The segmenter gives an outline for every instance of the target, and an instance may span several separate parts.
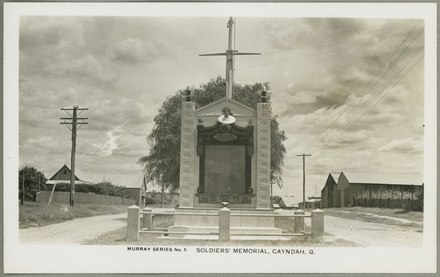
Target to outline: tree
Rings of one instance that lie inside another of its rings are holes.
[[[159,186],[163,189],[167,188],[173,191],[179,188],[180,153],[181,117],[181,106],[183,90],[179,90],[174,95],[167,98],[162,104],[158,114],[154,117],[154,125],[153,129],[146,139],[150,146],[150,151],[148,155],[141,157],[138,161],[144,168],[144,174],[147,180]],[[281,188],[283,184],[281,175],[286,151],[283,143],[287,138],[284,131],[280,130],[277,120],[277,116],[272,115],[271,118],[271,182],[276,184]],[[226,88],[225,79],[218,77],[202,85],[192,91],[192,99],[195,103],[196,109],[220,99],[224,97]],[[259,96],[258,92],[262,91],[267,84],[256,83],[252,85],[234,85],[234,99],[251,108],[255,109],[259,100]]]
[[[75,184],[75,192],[89,193],[93,193],[99,195],[118,196],[127,198],[129,196],[126,190],[124,190],[126,186],[114,185],[111,181],[103,180],[104,181],[94,184]],[[56,185],[55,191],[59,191],[70,192],[70,184],[66,182],[67,183],[61,183]]]
[[[26,166],[19,170],[19,198],[23,197],[23,186],[24,188],[24,196],[23,201],[35,201],[36,192],[44,188],[47,180],[42,172],[33,167]],[[24,179],[24,184],[22,183]]]

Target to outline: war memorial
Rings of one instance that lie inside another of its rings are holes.
[[[228,50],[223,53],[205,54],[199,56],[226,56],[226,86],[225,97],[207,105],[196,109],[189,89],[185,92],[181,106],[180,184],[179,204],[174,211],[174,224],[164,231],[154,231],[152,220],[154,214],[150,208],[145,208],[141,213],[141,218],[139,222],[139,208],[134,206],[128,209],[128,240],[136,240],[139,236],[139,229],[149,233],[166,234],[170,237],[186,238],[195,236],[212,235],[218,236],[220,240],[228,240],[232,237],[247,236],[288,236],[281,228],[275,228],[275,213],[271,203],[270,163],[271,143],[271,105],[267,91],[261,91],[256,110],[246,106],[233,99],[233,87],[234,55],[259,55],[259,53],[242,53],[232,49],[232,34],[234,19],[230,18],[228,24],[229,33]],[[307,216],[301,211],[297,211],[295,217],[297,235],[303,235],[304,217],[310,217],[316,230],[315,235],[323,236],[323,211],[317,211]]]

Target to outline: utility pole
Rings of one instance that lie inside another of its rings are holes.
[[[305,157],[310,156],[312,155],[310,154],[306,154],[302,153],[304,154],[300,154],[296,156],[304,158],[303,159],[303,207],[305,210]]]
[[[89,123],[85,121],[89,118],[82,118],[78,117],[78,110],[81,114],[84,110],[88,110],[88,108],[78,108],[78,106],[73,106],[73,108],[62,108],[61,110],[67,113],[71,117],[61,117],[60,120],[61,120],[60,124],[65,125],[70,130],[72,135],[71,140],[72,140],[71,157],[71,165],[70,188],[70,206],[74,207],[74,200],[75,178],[75,164],[76,142],[76,138],[77,130],[84,125]],[[77,129],[78,124],[80,127]],[[72,114],[69,113],[71,110]]]
[[[272,206],[273,194],[273,183],[271,182],[270,192],[270,196],[271,204]]]
[[[163,201],[164,191],[164,181],[162,180],[161,195],[160,203],[160,207],[164,206],[163,205]]]
[[[25,174],[23,169],[22,178],[22,188],[21,201],[21,205],[24,205],[25,189],[24,182],[25,184]]]

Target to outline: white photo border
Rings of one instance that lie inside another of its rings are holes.
[[[433,3],[274,3],[76,3],[4,3],[4,145],[4,188],[4,269],[6,273],[181,273],[185,272],[200,273],[205,272],[220,273],[237,272],[260,273],[336,273],[344,272],[359,273],[431,273],[436,271],[437,233],[436,215],[437,127],[437,89],[436,85],[437,73],[437,64],[436,47],[437,43],[436,14],[437,6]],[[425,193],[424,232],[423,248],[313,248],[316,254],[311,256],[224,254],[204,254],[196,253],[196,247],[187,247],[186,253],[174,252],[127,252],[127,246],[61,246],[25,245],[19,243],[18,232],[18,207],[16,197],[7,197],[18,194],[17,185],[19,164],[18,149],[18,102],[18,55],[19,17],[32,15],[81,16],[188,16],[287,17],[403,18],[423,19],[425,23],[425,131],[424,173]]]

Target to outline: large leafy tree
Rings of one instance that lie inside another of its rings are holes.
[[[24,201],[34,201],[35,197],[37,191],[44,190],[45,184],[47,180],[42,172],[33,167],[26,166],[19,170],[19,197],[21,198],[23,195],[23,187],[24,189]]]
[[[147,140],[150,145],[150,153],[140,158],[138,162],[144,166],[144,173],[146,180],[160,186],[163,190],[167,188],[173,191],[179,188],[180,150],[181,120],[181,106],[183,90],[179,90],[174,95],[167,98],[162,105],[154,119],[155,125]],[[286,150],[283,143],[287,138],[283,130],[280,130],[276,115],[271,115],[271,182],[276,184],[282,188],[282,169]],[[224,79],[220,77],[213,79],[197,88],[192,91],[192,101],[194,101],[197,109],[224,97],[226,88]],[[252,85],[234,85],[234,99],[249,107],[255,109],[259,100],[259,93],[267,84],[256,83]]]

